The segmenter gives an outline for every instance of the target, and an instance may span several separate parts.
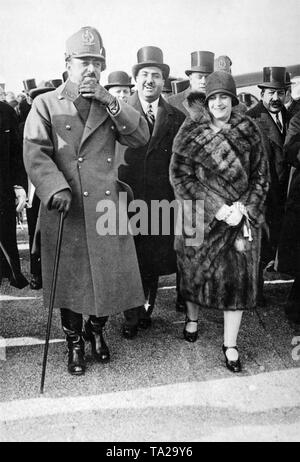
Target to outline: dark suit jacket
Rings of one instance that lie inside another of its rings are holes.
[[[14,110],[6,103],[0,102],[0,239],[7,252],[12,259],[16,267],[20,269],[16,238],[16,226],[14,185],[18,185],[23,186],[25,190],[27,186],[27,178],[24,167],[22,157],[22,145],[19,137],[17,116]],[[2,276],[10,276],[10,271],[4,258],[0,250],[0,284]]]
[[[119,179],[126,183],[131,187],[135,199],[140,199],[145,201],[150,211],[151,201],[155,200],[159,201],[163,200],[174,201],[174,194],[169,179],[169,166],[172,153],[172,146],[174,138],[185,118],[184,114],[169,104],[160,96],[157,115],[152,135],[148,143],[144,147],[136,148],[126,148],[124,155],[124,164],[119,167]],[[176,259],[173,247],[174,236],[171,230],[171,235],[145,236],[137,236],[135,241],[140,267],[143,274],[170,274],[176,271]],[[145,116],[137,92],[129,99],[129,104]],[[151,221],[149,213],[149,224]]]
[[[289,121],[289,116],[285,108],[282,109],[282,117],[284,125],[284,132],[281,133],[272,117],[264,106],[260,101],[256,106],[245,113],[256,120],[262,131],[264,137],[264,141],[267,149],[270,169],[270,186],[266,203],[266,221],[269,227],[270,237],[268,244],[263,241],[263,259],[267,260],[274,259],[278,243],[282,222],[287,193],[287,190],[290,168],[283,150],[286,132]]]

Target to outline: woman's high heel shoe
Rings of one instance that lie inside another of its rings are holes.
[[[236,360],[235,361],[229,360],[226,354],[227,350],[231,348],[236,350],[238,353],[238,349],[236,346],[232,347],[225,347],[223,344],[222,348],[225,358],[226,363],[226,367],[232,372],[236,373],[241,371],[242,367],[241,368],[241,363],[239,358]]]
[[[198,336],[198,329],[194,332],[190,332],[186,330],[186,327],[187,323],[197,323],[198,325],[198,320],[191,320],[187,317],[186,316],[184,331],[183,329],[183,334],[186,341],[190,342],[194,342],[197,340]]]

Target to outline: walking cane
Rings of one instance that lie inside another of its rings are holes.
[[[40,389],[40,394],[43,394],[44,390],[44,387],[46,368],[48,351],[50,334],[51,330],[52,317],[54,304],[55,295],[58,270],[62,239],[63,231],[64,218],[64,214],[65,213],[61,212],[57,239],[55,256],[53,272],[51,288],[49,304],[47,327],[43,361],[42,373]]]

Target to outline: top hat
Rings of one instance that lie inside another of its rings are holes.
[[[26,79],[28,80],[23,80],[23,84],[25,93],[29,93],[29,91],[37,87],[35,79]]]
[[[114,71],[116,72],[111,72],[108,76],[108,84],[103,86],[107,89],[117,86],[129,87],[130,88],[134,87],[134,84],[131,83],[131,79],[130,77],[126,72],[122,71]]]
[[[189,79],[182,79],[180,80],[175,80],[171,82],[172,90],[174,94],[177,94],[182,92],[186,90],[190,86],[190,82]]]
[[[35,88],[31,89],[29,92],[29,96],[33,99],[37,96],[44,93],[55,90],[55,88],[51,83],[51,81],[43,81],[39,83],[39,85]]]
[[[231,69],[232,63],[231,59],[227,56],[226,55],[222,55],[215,59],[214,64],[214,71],[222,71],[226,72],[231,73]]]
[[[286,76],[286,68],[284,67],[264,67],[263,70],[263,82],[257,86],[262,89],[266,88],[279,89],[283,89],[287,87]]]
[[[238,95],[238,97],[239,101],[244,104],[248,107],[250,107],[252,104],[252,94],[243,92]]]
[[[210,97],[216,94],[220,93],[229,95],[232,99],[232,105],[234,106],[239,104],[239,101],[237,97],[236,91],[236,87],[235,82],[231,74],[223,71],[216,71],[209,75],[206,80],[206,90],[205,88],[206,97],[205,101],[207,102]]]
[[[78,58],[88,57],[92,57],[100,59],[103,61],[103,65],[102,70],[105,70],[106,66],[105,60],[106,58],[105,47],[104,49],[102,39],[98,31],[94,28],[87,26],[82,28],[77,32],[72,35],[66,42],[65,60],[73,57]]]
[[[214,53],[207,51],[196,51],[191,53],[191,68],[185,71],[186,75],[190,76],[189,75],[194,72],[198,72],[206,74],[211,74],[214,70]]]
[[[55,88],[58,88],[63,82],[62,83],[62,79],[53,79],[48,82]]]
[[[169,75],[170,69],[168,65],[163,63],[163,53],[161,49],[157,47],[153,46],[146,46],[139,49],[137,53],[137,59],[138,63],[132,67],[132,73],[135,80],[140,69],[150,66],[157,67],[162,70],[163,77],[166,81]]]

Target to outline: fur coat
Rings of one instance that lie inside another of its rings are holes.
[[[212,130],[210,115],[201,104],[194,104],[192,114],[183,124],[174,141],[170,170],[171,182],[174,188],[176,198],[182,203],[187,200],[193,201],[192,211],[193,225],[199,212],[195,200],[203,201],[202,215],[203,239],[194,245],[189,244],[189,232],[183,222],[183,231],[181,235],[176,236],[175,247],[177,253],[179,270],[181,274],[181,292],[184,298],[201,306],[226,310],[241,310],[254,308],[256,302],[257,280],[260,245],[260,227],[264,220],[264,204],[268,187],[268,170],[267,157],[263,146],[260,132],[255,123],[246,116],[233,112],[228,123],[217,133]],[[244,219],[234,228],[215,218],[216,213],[225,204],[230,205],[237,201],[241,202],[247,208],[253,240],[249,240],[244,235]]]

